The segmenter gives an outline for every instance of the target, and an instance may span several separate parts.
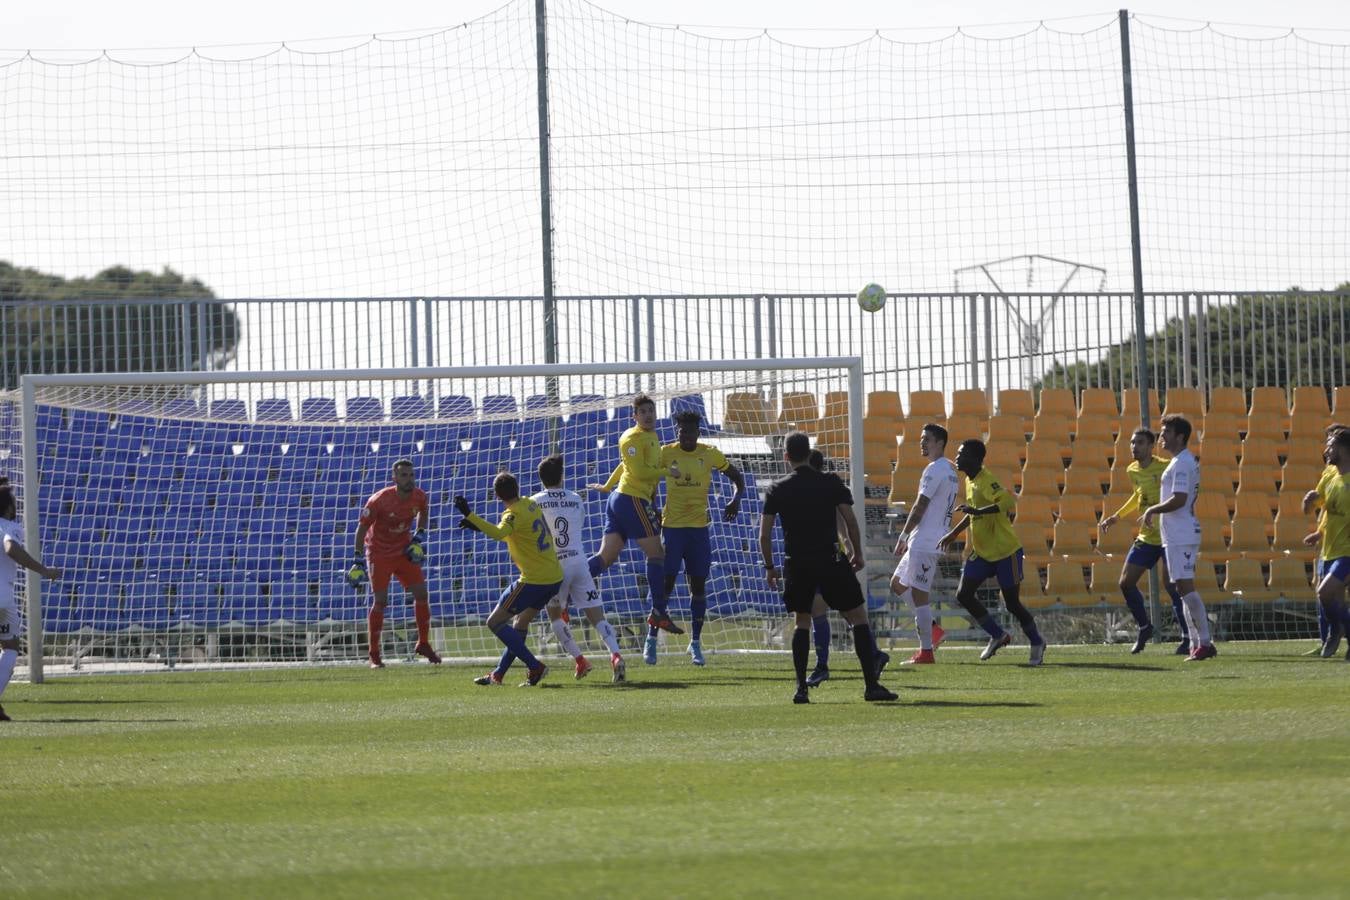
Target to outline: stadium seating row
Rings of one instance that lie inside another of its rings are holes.
[[[1233,559],[1227,563],[1221,580],[1214,561],[1202,559],[1197,564],[1196,583],[1208,606],[1238,601],[1245,603],[1266,603],[1280,601],[1307,603],[1314,597],[1314,591],[1308,570],[1303,561],[1287,558],[1278,558],[1268,563],[1268,576],[1259,561],[1251,559]],[[1087,566],[1075,561],[1052,561],[1047,567],[1044,585],[1038,576],[1024,579],[1021,596],[1025,604],[1033,608],[1046,608],[1057,604],[1065,607],[1124,606],[1117,584],[1121,567],[1118,561],[1098,560]]]

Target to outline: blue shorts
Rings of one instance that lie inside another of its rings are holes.
[[[1344,583],[1350,582],[1350,557],[1340,557],[1335,559],[1323,560],[1319,580],[1329,576],[1337,579]]]
[[[1163,547],[1159,545],[1153,545],[1137,540],[1133,544],[1126,558],[1126,564],[1138,566],[1144,569],[1152,569],[1163,556]]]
[[[654,513],[651,503],[644,499],[630,496],[616,491],[610,494],[607,502],[605,534],[617,533],[627,541],[641,539],[660,535],[661,531],[658,517]]]
[[[665,571],[668,577],[680,574],[682,564],[688,577],[705,578],[710,574],[712,556],[712,547],[709,527],[668,527],[663,530],[665,553]]]
[[[1319,556],[1314,561],[1314,584],[1319,584],[1324,574],[1325,566],[1325,561]]]
[[[977,586],[991,576],[997,576],[998,582],[1001,588],[1012,588],[1022,581],[1024,551],[1020,547],[1014,554],[996,561],[989,561],[977,556],[972,556],[965,564],[962,574],[962,582],[971,581]]]
[[[550,584],[526,584],[517,579],[510,584],[499,597],[499,605],[504,605],[509,613],[518,613],[527,608],[540,609],[547,605],[550,600],[556,597],[561,587],[561,582]]]

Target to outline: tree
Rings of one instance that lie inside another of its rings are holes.
[[[115,265],[90,278],[67,279],[0,261],[0,352],[3,356],[4,388],[16,388],[21,374],[38,373],[138,371],[168,371],[219,367],[233,357],[240,335],[239,317],[197,279],[187,279],[168,268],[158,274]]]
[[[1346,375],[1346,343],[1350,333],[1350,281],[1330,293],[1305,293],[1296,287],[1279,294],[1240,295],[1233,303],[1208,306],[1205,318],[1205,345],[1208,361],[1207,386],[1308,385],[1337,386]],[[1135,339],[1131,337],[1111,347],[1104,357],[1094,362],[1056,363],[1043,377],[1036,387],[1059,388],[1107,387],[1117,391],[1138,387],[1135,376]],[[1163,355],[1179,353],[1183,325],[1180,317],[1169,320],[1163,329],[1147,336],[1145,342],[1151,380]],[[1194,313],[1186,324],[1191,338],[1190,365],[1198,367],[1198,321]],[[1150,384],[1165,395],[1166,384]]]

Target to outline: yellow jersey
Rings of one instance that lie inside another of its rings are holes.
[[[1137,510],[1145,510],[1159,503],[1162,474],[1166,468],[1167,461],[1152,456],[1147,466],[1141,466],[1137,460],[1132,461],[1127,468],[1127,475],[1134,489],[1132,494],[1114,514],[1118,517]],[[1159,546],[1163,543],[1159,523],[1156,516],[1153,526],[1141,527],[1138,536],[1140,542],[1154,546]]]
[[[1339,471],[1336,466],[1328,464],[1324,468],[1314,490],[1317,495],[1316,505],[1321,511],[1325,505],[1325,492],[1332,479],[1339,475]],[[1319,514],[1316,532],[1325,535],[1325,526],[1326,518],[1324,514]]]
[[[1325,485],[1322,493],[1324,508],[1323,516],[1320,528],[1322,532],[1321,555],[1322,560],[1332,560],[1344,557],[1350,557],[1350,481],[1337,470],[1335,476],[1329,479],[1324,478]]]
[[[1007,514],[1016,508],[1016,498],[1001,485],[989,469],[983,467],[973,479],[968,479],[966,486],[966,504],[975,508],[997,505],[998,513],[970,517],[971,546],[974,554],[985,560],[993,562],[1012,556],[1022,546],[1013,529]]]
[[[624,432],[619,442],[622,472],[618,483],[617,492],[650,501],[654,499],[656,488],[666,470],[661,461],[661,447],[657,433],[634,426]]]
[[[510,557],[520,572],[520,581],[526,584],[556,584],[562,580],[563,575],[542,510],[533,499],[519,497],[506,508],[498,525],[493,525],[476,514],[467,517],[481,532],[489,537],[506,543]]]
[[[661,464],[666,474],[666,501],[662,517],[662,527],[696,528],[709,526],[708,502],[714,471],[725,471],[729,465],[723,453],[715,447],[698,443],[693,451],[683,451],[677,442],[661,447]],[[680,473],[678,479],[671,474],[672,463]]]

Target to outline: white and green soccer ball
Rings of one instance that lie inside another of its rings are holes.
[[[875,283],[868,283],[857,293],[857,302],[864,311],[871,313],[881,310],[886,304],[887,296],[884,288]]]

